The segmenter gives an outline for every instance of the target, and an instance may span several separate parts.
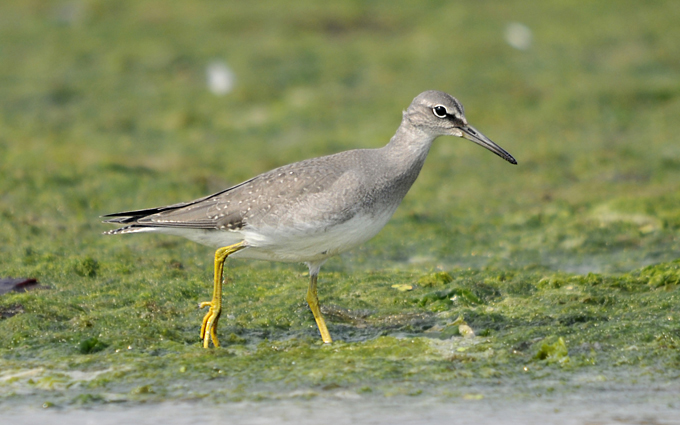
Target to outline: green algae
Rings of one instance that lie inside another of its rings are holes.
[[[454,279],[446,272],[437,272],[432,274],[424,276],[418,279],[417,283],[422,286],[429,287],[435,287],[443,285],[449,283]]]
[[[579,4],[503,2],[396,7],[392,2],[340,2],[325,9],[302,4],[283,9],[232,3],[74,2],[81,12],[64,19],[60,4],[10,1],[0,5],[0,128],[0,276],[37,277],[44,289],[0,296],[0,402],[55,406],[174,400],[239,401],[321,397],[338,391],[367,397],[424,396],[479,398],[497,391],[529,395],[591,390],[601,384],[664,383],[680,378],[680,238],[680,153],[674,143],[680,131],[678,28],[671,1],[642,6],[632,2],[600,2],[597,11]],[[197,338],[202,313],[196,306],[211,296],[212,251],[183,240],[156,236],[104,237],[97,216],[119,210],[156,206],[201,197],[279,165],[340,150],[384,145],[398,124],[399,113],[418,92],[433,88],[454,92],[466,106],[468,120],[519,158],[515,168],[462,140],[438,139],[417,183],[387,227],[373,241],[324,265],[319,282],[320,301],[336,344],[323,346],[304,299],[307,283],[304,266],[228,261],[219,349],[203,350]],[[238,77],[234,93],[217,98],[205,88],[205,65],[215,60],[226,60]],[[536,33],[536,45],[523,53],[507,47],[501,37],[507,19],[523,19]],[[567,8],[573,21],[555,21]]]
[[[78,345],[78,349],[81,354],[89,354],[104,350],[109,345],[101,341],[96,337],[92,337],[81,341]]]
[[[570,359],[568,354],[568,350],[565,341],[561,336],[557,338],[547,338],[540,343],[540,346],[534,358],[540,360],[545,360],[548,364],[557,363],[563,365],[569,363]]]
[[[471,280],[469,271],[450,271],[453,280],[448,285],[465,286],[481,303],[451,302],[445,309],[419,303],[428,289],[420,287],[405,293],[392,290],[389,283],[414,281],[410,274],[395,273],[391,280],[369,290],[356,289],[361,296],[344,291],[343,283],[371,277],[375,272],[336,274],[336,283],[322,286],[322,305],[354,312],[370,306],[372,311],[357,316],[354,322],[329,321],[329,328],[337,342],[326,346],[319,341],[313,318],[302,300],[305,279],[295,272],[258,270],[259,279],[278,277],[277,291],[270,295],[254,293],[240,297],[225,296],[227,315],[219,331],[224,347],[208,350],[202,349],[197,337],[201,314],[195,307],[167,312],[173,304],[186,304],[182,293],[167,294],[176,282],[160,283],[162,292],[171,298],[164,303],[137,303],[128,308],[116,308],[120,292],[91,294],[89,302],[100,307],[89,309],[86,326],[62,312],[62,318],[46,321],[31,317],[46,314],[40,303],[74,303],[72,296],[47,291],[12,295],[2,303],[23,303],[29,311],[2,321],[2,393],[5,400],[27,391],[50,396],[50,401],[62,405],[119,401],[216,398],[232,400],[321,396],[332,389],[383,396],[415,394],[443,395],[453,388],[488,387],[499,381],[516,383],[518,394],[529,391],[525,379],[565,380],[567,390],[583,385],[574,378],[583,374],[617,380],[656,376],[660,379],[678,379],[671,371],[679,369],[680,328],[676,319],[680,308],[679,289],[650,285],[650,276],[679,274],[680,261],[647,267],[619,275],[570,275],[553,271],[513,270],[511,279],[498,280],[499,271],[492,268],[477,270]],[[529,282],[532,290],[518,293],[512,282],[520,280]],[[229,274],[248,273],[247,266],[235,265]],[[450,330],[470,327],[475,336]],[[558,286],[540,284],[550,279],[564,282]],[[236,283],[230,287],[236,290],[248,285]]]

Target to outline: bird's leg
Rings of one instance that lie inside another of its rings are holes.
[[[323,316],[321,315],[317,293],[317,281],[318,271],[314,272],[310,271],[310,284],[306,296],[306,300],[314,316],[323,341],[325,343],[332,343],[332,339],[325,323]]]
[[[224,262],[228,256],[246,247],[245,242],[241,242],[225,247],[220,248],[215,252],[214,271],[214,288],[212,301],[208,302],[203,302],[199,304],[199,308],[209,307],[209,311],[204,316],[200,333],[204,348],[208,348],[211,339],[215,347],[219,347],[216,331],[221,312],[222,302],[222,291]]]

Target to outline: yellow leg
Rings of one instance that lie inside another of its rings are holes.
[[[332,339],[325,323],[323,316],[321,315],[317,293],[317,274],[315,273],[310,274],[310,284],[306,296],[306,300],[314,316],[323,341],[325,343],[332,343]]]
[[[200,303],[199,308],[209,307],[209,311],[204,316],[200,333],[204,348],[208,348],[211,339],[214,346],[219,347],[216,331],[221,312],[222,300],[222,287],[224,262],[228,256],[246,247],[244,241],[236,244],[218,249],[215,254],[214,271],[214,288],[212,301]]]

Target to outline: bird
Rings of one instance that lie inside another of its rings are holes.
[[[305,299],[313,314],[323,343],[333,343],[320,309],[317,291],[317,278],[322,265],[330,258],[359,246],[374,237],[387,223],[418,176],[434,140],[440,136],[462,137],[487,149],[512,164],[518,164],[513,156],[468,123],[463,106],[456,98],[442,91],[429,90],[418,94],[402,114],[402,120],[395,134],[384,147],[371,149],[356,149],[304,160],[279,167],[216,193],[191,201],[154,208],[128,211],[105,215],[106,222],[125,226],[105,232],[110,235],[151,232],[179,236],[215,248],[213,290],[212,300],[200,303],[199,308],[209,307],[201,325],[200,336],[204,348],[219,347],[217,328],[222,309],[223,269],[227,257],[285,262],[304,263],[308,267],[310,279]]]

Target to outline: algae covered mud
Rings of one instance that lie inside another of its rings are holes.
[[[678,2],[517,2],[338,2],[322,7],[303,3],[254,5],[236,2],[38,2],[7,0],[0,9],[0,278],[36,278],[41,290],[0,295],[0,409],[121,409],[182,400],[200,407],[214,404],[262,406],[330,399],[410,405],[436,403],[520,403],[604,398],[615,405],[623,398],[674,410],[679,378],[680,119]],[[328,262],[319,280],[319,297],[337,344],[321,345],[304,299],[308,279],[301,266],[229,260],[220,333],[223,348],[203,351],[198,340],[199,304],[210,295],[213,254],[209,249],[170,237],[105,238],[98,217],[108,212],[196,199],[283,164],[354,148],[384,146],[400,121],[400,109],[418,93],[430,88],[451,92],[465,104],[467,118],[518,158],[519,167],[499,167],[498,160],[469,143],[438,139],[415,185],[385,229],[371,243]],[[235,77],[229,93],[213,90],[205,73],[228,68]],[[506,40],[506,29],[517,28],[517,20],[534,36],[520,49]]]
[[[208,399],[216,402],[322,396],[340,391],[353,397],[429,396],[447,398],[488,397],[500,392],[518,398],[593,391],[605,386],[676,388],[680,372],[678,312],[680,305],[680,261],[610,276],[557,273],[546,270],[456,270],[417,277],[407,272],[336,274],[325,289],[331,330],[339,337],[335,344],[321,344],[316,337],[313,319],[298,296],[304,286],[297,275],[281,269],[275,272],[287,280],[271,290],[228,297],[229,318],[225,322],[224,347],[208,351],[202,350],[196,336],[195,317],[199,314],[182,289],[173,291],[171,282],[154,294],[118,292],[109,287],[96,293],[32,292],[10,297],[9,306],[21,313],[3,321],[2,400],[11,404],[65,406],[123,402]],[[52,305],[54,317],[69,316],[68,320],[44,320]],[[365,289],[356,289],[357,281],[369,282]]]

